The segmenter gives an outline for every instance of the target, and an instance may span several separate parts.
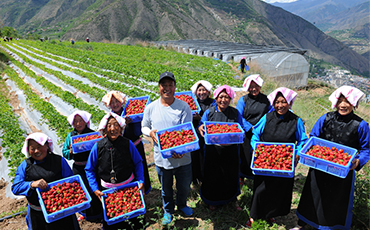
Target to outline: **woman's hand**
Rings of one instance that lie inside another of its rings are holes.
[[[47,182],[43,179],[38,179],[40,180],[34,181],[31,183],[31,188],[37,188],[37,187],[43,190],[47,188],[48,186]]]
[[[70,146],[70,154],[74,154],[73,153],[72,143]]]
[[[98,197],[101,202],[102,202],[102,200],[101,196],[102,196],[105,194],[103,193],[99,190],[95,190],[97,191],[94,191],[94,194]]]
[[[156,134],[157,130],[156,129],[151,131],[150,132],[150,136],[157,145],[158,145],[158,140],[157,142]]]
[[[193,116],[193,120],[201,120],[201,116],[196,112],[195,113]]]
[[[139,190],[142,190],[143,196],[145,199],[145,188],[143,183],[140,183],[139,188]]]
[[[126,125],[132,122],[132,121],[131,117],[127,116],[123,117],[125,118],[125,121]]]
[[[295,168],[298,164],[298,162],[300,158],[300,156],[296,155],[294,165]]]
[[[352,165],[350,169],[351,170],[356,169],[360,163],[359,159],[355,159],[352,161]]]
[[[203,123],[198,129],[202,137],[204,137],[204,131],[205,133],[204,125]]]

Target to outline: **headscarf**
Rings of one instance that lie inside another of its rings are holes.
[[[244,80],[243,87],[245,91],[248,91],[251,83],[253,81],[258,85],[261,87],[262,87],[262,86],[264,82],[264,81],[260,76],[260,74],[254,74],[249,76]]]
[[[191,87],[191,90],[195,96],[196,94],[196,92],[199,86],[200,85],[204,86],[205,89],[210,92],[211,95],[212,93],[212,87],[213,87],[211,83],[207,81],[203,80],[201,80],[197,82]]]
[[[290,89],[284,87],[280,87],[275,90],[267,96],[269,101],[270,101],[270,104],[273,105],[275,100],[278,93],[281,92],[284,97],[287,101],[289,105],[290,109],[291,108],[297,95],[298,94],[294,91]]]
[[[76,115],[82,116],[81,117],[85,122],[88,128],[90,128],[90,122],[91,114],[85,111],[78,110],[74,112],[73,112],[67,119],[70,124],[74,129],[75,127],[73,125],[74,120]]]
[[[329,100],[330,100],[332,104],[331,106],[333,109],[335,108],[339,98],[341,94],[347,99],[349,103],[355,107],[359,106],[358,105],[358,103],[361,99],[361,98],[365,96],[365,94],[360,90],[354,87],[350,86],[342,86],[336,90],[329,96]]]
[[[125,125],[125,119],[113,112],[108,112],[102,119],[100,122],[98,129],[101,134],[103,135],[103,130],[105,129],[108,122],[109,117],[111,117],[111,116],[119,123],[120,127],[124,129]]]
[[[126,95],[119,91],[111,91],[105,95],[102,99],[102,101],[108,108],[111,102],[113,96],[114,97],[119,101],[122,103],[124,103],[126,99]]]
[[[38,132],[36,132],[27,136],[27,138],[26,138],[21,151],[27,158],[30,156],[28,150],[28,141],[31,139],[35,141],[41,145],[43,146],[47,141],[51,152],[52,150],[53,152],[53,144],[52,139],[47,136],[46,134]]]
[[[243,59],[245,59],[244,55],[242,58]]]
[[[227,85],[223,85],[219,87],[215,90],[214,94],[214,98],[217,98],[220,93],[224,90],[226,90],[226,92],[230,97],[232,101],[234,97],[235,99],[236,94],[235,93],[231,88],[231,87]]]

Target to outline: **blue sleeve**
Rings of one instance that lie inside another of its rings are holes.
[[[87,180],[92,191],[94,192],[97,190],[99,190],[99,188],[98,184],[96,180],[96,169],[98,161],[97,152],[97,144],[96,142],[90,152],[85,168],[85,169]]]
[[[368,123],[363,120],[362,120],[359,126],[358,131],[360,147],[358,155],[355,157],[359,159],[360,163],[360,164],[359,168],[355,168],[358,170],[360,169],[369,161],[370,157],[370,131]]]
[[[264,115],[254,127],[253,130],[253,134],[251,140],[251,148],[254,149],[255,143],[260,141],[260,137],[262,134],[264,130],[266,122],[266,115]]]
[[[237,122],[241,125],[245,132],[248,132],[253,126],[252,124],[245,120],[240,112],[238,110],[238,113]]]
[[[129,141],[130,145],[129,147],[130,149],[131,157],[135,166],[135,176],[138,182],[140,183],[144,183],[144,172],[143,168],[142,159],[137,149],[133,143],[131,142],[133,141]]]
[[[307,134],[306,135],[304,124],[301,118],[298,118],[297,126],[295,134],[296,136],[297,141],[296,148],[296,154],[300,155],[300,151],[303,146],[308,139]]]
[[[62,174],[63,178],[73,176],[74,174],[72,170],[67,161],[63,158],[61,158],[62,172]]]
[[[74,157],[72,155],[71,157],[70,151],[70,147],[72,142],[71,138],[71,134],[70,132],[67,136],[63,146],[62,152],[64,157],[69,160],[70,160]]]
[[[217,106],[217,103],[215,99],[213,99],[212,106],[213,107]]]
[[[268,113],[274,111],[274,109],[272,105],[270,104],[269,103]]]
[[[197,127],[199,127],[203,124],[204,124],[205,121],[208,121],[209,110],[207,109],[204,113],[202,117],[201,118],[200,123],[199,121],[199,126]]]
[[[26,175],[25,171],[27,164],[25,159],[18,167],[16,171],[16,174],[12,185],[11,188],[14,195],[19,195],[30,196],[34,189],[31,189],[30,183],[32,182],[30,181],[25,181]]]
[[[312,129],[309,136],[312,137],[310,136],[319,137],[321,135],[322,131],[323,124],[325,120],[326,116],[326,114],[323,115],[317,120]]]
[[[243,114],[244,112],[245,107],[245,103],[243,97],[243,95],[238,101],[236,107],[236,109],[240,112],[238,113]]]

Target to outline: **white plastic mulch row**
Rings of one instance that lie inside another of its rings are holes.
[[[53,75],[51,75],[36,67],[23,61],[20,57],[5,48],[3,49],[7,52],[17,60],[22,63],[27,67],[31,69],[35,74],[43,76],[48,81],[64,90],[76,95],[76,97],[82,99],[85,103],[98,106],[98,108],[106,112],[109,112],[109,110],[101,101],[97,101],[97,100],[89,96],[88,94],[81,92],[72,86],[65,83],[61,80]],[[72,74],[76,76],[75,80],[76,79],[79,80],[83,79],[80,76],[81,79],[77,79],[78,76],[73,73],[69,76],[72,77]],[[38,59],[33,59],[33,58],[25,54],[24,55],[34,61]],[[97,87],[99,88],[108,92],[108,89],[101,87]],[[74,110],[70,111],[69,109],[69,112],[67,116],[73,112]],[[44,63],[38,60],[40,64],[44,64]],[[93,83],[91,82],[86,83],[92,85]]]
[[[107,77],[97,74],[93,72],[87,71],[87,70],[72,66],[66,63],[52,59],[53,58],[46,57],[42,55],[35,53],[28,49],[18,45],[14,44],[16,46],[32,54],[45,59],[50,60],[59,64],[61,64],[67,66],[67,67],[77,69],[87,73],[91,73],[95,75],[100,78],[102,78],[107,81],[117,84],[119,84],[125,87],[133,87],[142,90],[146,92],[154,93],[158,93],[156,92],[154,92],[148,89],[142,88],[139,86],[132,85],[128,84],[115,80],[110,79]],[[135,78],[135,79],[143,82],[149,85],[149,84],[153,84],[152,83],[143,81],[142,79]],[[24,55],[26,54],[13,47],[12,48],[16,50]],[[45,63],[41,61],[36,59],[30,59],[33,60],[37,60],[37,62],[41,63]],[[56,71],[63,71],[58,68],[54,66],[54,68],[55,68],[59,69]],[[114,73],[122,75],[122,74],[114,72]],[[112,72],[114,71],[104,70],[107,71]],[[73,72],[67,71],[65,71],[71,73]],[[45,65],[48,69],[49,67]],[[70,75],[65,74],[68,76]],[[29,57],[28,54],[27,57]],[[158,84],[156,83],[155,83],[156,85]],[[97,68],[99,67],[94,67]]]

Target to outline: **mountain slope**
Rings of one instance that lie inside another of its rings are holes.
[[[352,1],[344,0],[299,0],[294,2],[288,3],[279,3],[277,2],[272,4],[272,5],[283,8],[283,9],[295,14],[299,16],[312,23],[320,21],[327,17],[338,13],[342,11],[368,1],[369,0],[350,0]]]
[[[146,40],[206,39],[258,44],[263,45],[278,45],[293,46],[310,50],[310,55],[316,58],[354,70],[364,75],[369,75],[369,63],[367,59],[348,48],[338,41],[326,35],[310,23],[297,16],[259,0],[129,0],[28,0],[24,5],[16,4],[19,0],[2,0],[0,4],[0,17],[6,25],[14,26],[18,29],[25,32],[41,28],[46,31],[50,28],[58,28],[54,36],[60,36],[63,40],[72,38],[83,41],[87,36],[94,41],[110,40],[118,42],[137,39]]]

